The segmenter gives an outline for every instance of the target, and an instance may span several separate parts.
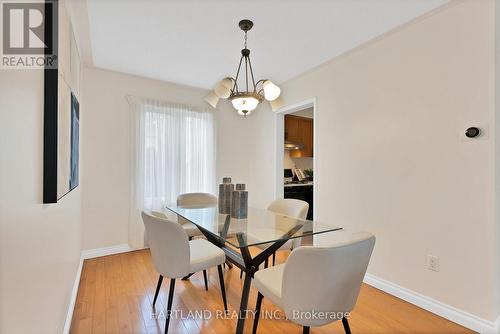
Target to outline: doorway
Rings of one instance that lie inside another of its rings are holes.
[[[315,99],[309,99],[293,105],[283,107],[276,113],[276,145],[275,149],[276,157],[276,198],[294,198],[303,200],[309,203],[310,209],[308,213],[308,219],[314,219],[316,210],[314,204],[316,197],[316,188],[315,181],[317,181],[316,168],[317,153],[316,142],[316,125],[317,121],[316,110],[316,103]]]

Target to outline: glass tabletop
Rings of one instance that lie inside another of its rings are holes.
[[[218,206],[205,207],[168,205],[167,209],[190,222],[194,224],[203,231],[207,232],[224,242],[238,248],[270,243],[278,241],[304,237],[317,234],[341,230],[341,227],[310,220],[303,220],[291,217],[264,209],[260,209],[249,207],[247,218],[243,219],[232,218],[230,214],[220,214],[218,210]]]

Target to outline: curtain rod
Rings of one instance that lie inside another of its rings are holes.
[[[143,97],[130,94],[125,95],[125,99],[129,105],[133,106],[134,105],[141,102],[152,103],[156,103],[163,106],[177,107],[181,107],[193,111],[202,112],[206,112],[213,113],[209,108],[197,107],[194,106],[176,102],[168,101],[155,98]]]

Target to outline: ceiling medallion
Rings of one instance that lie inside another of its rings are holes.
[[[205,99],[214,109],[217,105],[219,99],[227,99],[231,100],[233,107],[237,110],[238,114],[245,116],[249,115],[264,100],[270,101],[273,111],[277,109],[279,104],[275,102],[280,95],[280,88],[271,81],[267,79],[255,81],[252,67],[250,59],[250,51],[247,47],[247,33],[253,26],[253,22],[249,20],[245,19],[239,22],[240,29],[244,31],[244,49],[241,50],[241,55],[235,78],[226,77],[217,84],[214,89]],[[238,82],[239,79],[243,81],[240,86]],[[244,70],[244,74],[240,73]]]

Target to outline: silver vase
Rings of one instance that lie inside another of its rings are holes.
[[[237,184],[236,189],[232,193],[232,202],[231,217],[238,219],[246,219],[248,214],[248,191],[245,190],[245,184]]]
[[[218,201],[219,209],[219,213],[224,214],[230,214],[231,212],[231,206],[232,202],[231,199],[232,193],[234,190],[234,184],[231,183],[231,178],[229,177],[224,177],[223,179],[223,183],[219,185],[219,196]]]

